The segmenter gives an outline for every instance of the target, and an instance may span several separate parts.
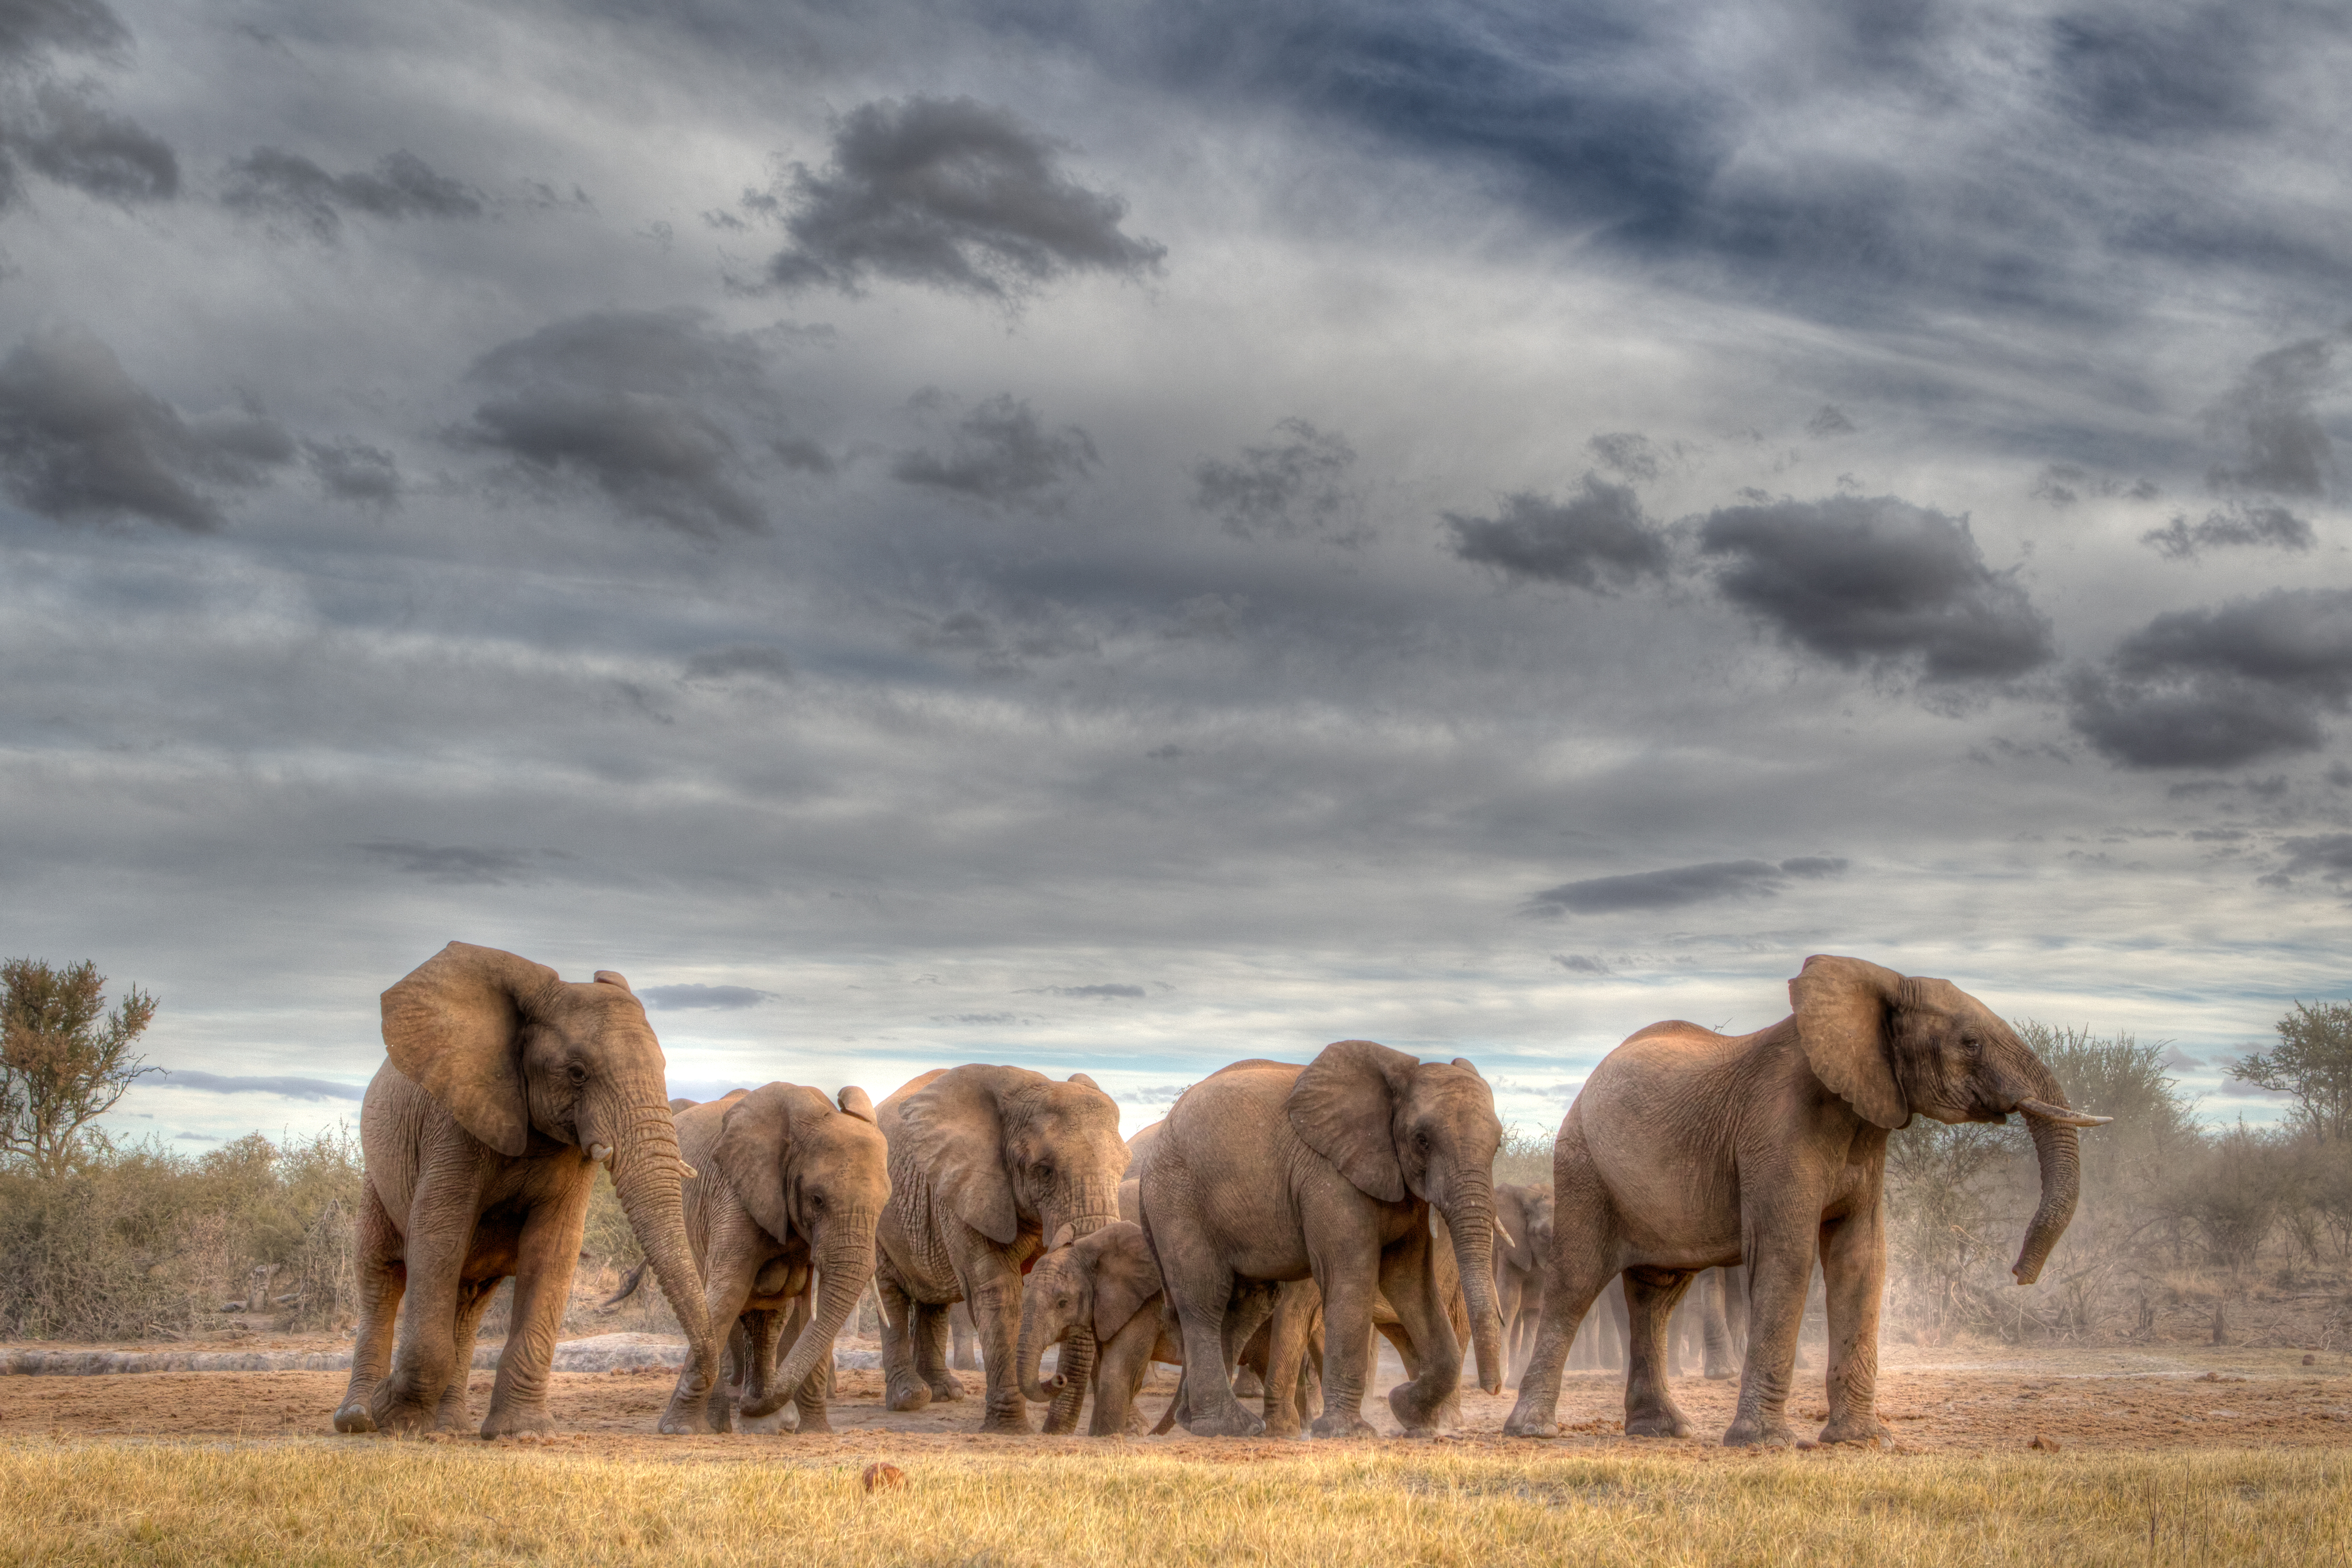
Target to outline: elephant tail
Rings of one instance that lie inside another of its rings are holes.
[[[635,1292],[647,1270],[648,1264],[642,1262],[625,1277],[615,1293],[599,1304],[595,1310],[611,1311]]]
[[[1171,1430],[1176,1422],[1179,1410],[1186,1402],[1186,1384],[1183,1376],[1180,1375],[1179,1384],[1158,1423],[1152,1429],[1151,1436],[1164,1435]]]

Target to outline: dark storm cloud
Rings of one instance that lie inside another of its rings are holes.
[[[2332,378],[2333,347],[2325,340],[2313,338],[2262,355],[2208,416],[2214,429],[2241,448],[2235,461],[2217,465],[2208,477],[2217,488],[2234,488],[2313,498],[2324,494],[2330,473],[2332,447],[2312,407],[2316,395]]]
[[[1274,444],[1244,447],[1237,463],[1205,458],[1194,467],[1194,508],[1219,518],[1227,532],[1245,539],[1262,533],[1283,536],[1328,531],[1352,506],[1354,497],[1344,481],[1358,455],[1339,432],[1325,432],[1302,418],[1292,417],[1277,422]]]
[[[1725,595],[1780,631],[1789,641],[1840,664],[1917,662],[1921,678],[1929,682],[2005,679],[2023,675],[2054,658],[2051,623],[2032,605],[2014,576],[1986,566],[1965,518],[1956,519],[1890,497],[1836,497],[1811,502],[1787,500],[1711,512],[1699,531],[1701,552],[1727,561],[1717,581]]]
[[[659,1010],[742,1010],[776,999],[772,993],[739,985],[710,985],[695,983],[645,987],[635,992],[642,1001]]]
[[[945,491],[991,505],[1051,510],[1058,503],[1061,487],[1094,468],[1098,458],[1090,437],[1075,424],[1049,432],[1027,402],[1002,393],[979,402],[958,424],[952,447],[944,455],[922,448],[901,453],[891,465],[891,476],[904,482]]]
[[[1771,896],[1782,890],[1791,877],[1813,880],[1843,874],[1847,863],[1840,858],[1807,857],[1773,863],[1755,859],[1706,863],[1647,872],[1591,879],[1564,884],[1532,895],[1524,912],[1547,919],[1568,913],[1586,914],[1673,909],[1721,899]],[[1564,965],[1575,970],[1596,961],[1562,960]]]
[[[303,458],[328,493],[340,499],[379,507],[391,507],[398,502],[403,489],[396,461],[391,452],[348,438],[328,443],[304,442]]]
[[[1653,482],[1661,476],[1663,455],[1656,444],[1639,433],[1622,432],[1599,434],[1588,439],[1587,447],[1601,465],[1630,482]]]
[[[283,216],[304,225],[319,241],[331,242],[339,237],[345,210],[396,221],[415,217],[474,217],[484,210],[479,195],[455,179],[436,173],[423,160],[403,149],[383,158],[373,172],[331,175],[311,160],[265,145],[230,166],[222,202],[232,209],[250,216]]]
[[[690,658],[687,666],[688,677],[716,680],[743,676],[781,682],[791,679],[793,669],[782,650],[757,644],[739,644],[707,651]]]
[[[868,275],[1003,300],[1015,299],[1065,275],[1089,270],[1130,277],[1158,270],[1165,247],[1121,233],[1125,200],[1079,185],[1059,168],[1060,145],[1005,110],[972,100],[918,98],[866,104],[845,116],[835,132],[831,162],[822,174],[794,163],[790,182],[763,204],[781,207],[793,245],[770,261],[767,279],[788,289],[820,285],[855,293]]]
[[[1570,972],[1601,976],[1611,976],[1614,973],[1601,959],[1580,954],[1555,955],[1554,962]]]
[[[2352,835],[2339,834],[2327,836],[2291,837],[2280,845],[2289,858],[2278,870],[2257,879],[2263,884],[2282,888],[2291,887],[2293,878],[2315,872],[2341,890],[2352,882]]]
[[[175,195],[180,184],[177,159],[168,144],[131,120],[107,112],[93,102],[89,92],[45,82],[37,92],[37,120],[30,132],[9,139],[10,146],[37,173],[98,198],[126,205],[137,202],[167,200]]]
[[[388,863],[394,871],[444,884],[500,886],[528,879],[532,869],[532,857],[524,851],[458,846],[435,846],[414,840],[378,840],[355,846],[366,853]]]
[[[754,478],[730,425],[740,415],[772,415],[761,346],[751,335],[714,331],[698,311],[606,311],[571,319],[492,350],[475,363],[468,378],[496,389],[457,437],[461,441],[509,455],[526,472],[545,479],[567,474],[589,480],[628,514],[700,536],[762,531],[767,516],[750,489]]]
[[[2132,138],[2168,140],[2212,132],[2257,130],[2269,117],[2263,98],[2268,76],[2263,58],[2262,27],[2248,26],[2244,13],[2231,5],[2156,8],[2084,8],[2053,21],[2051,55],[2063,102],[2084,124],[2100,132]]]
[[[0,61],[21,61],[50,50],[90,54],[107,54],[121,50],[130,43],[130,33],[119,17],[102,0],[0,0]]]
[[[2167,527],[2142,533],[2140,541],[2170,560],[2193,559],[2205,549],[2263,546],[2307,552],[2317,541],[2310,524],[2277,505],[2255,505],[2209,513],[2205,519],[2192,526],[2184,514],[2176,514]]]
[[[2136,768],[2228,767],[2277,754],[2315,750],[2323,743],[2321,719],[2352,706],[2352,589],[2278,590],[2209,611],[2183,611],[2159,616],[2123,642],[2103,669],[2079,671],[2072,684],[2070,718],[2075,729],[2113,761]]]
[[[253,410],[221,412],[191,420],[132,381],[110,349],[84,330],[65,326],[28,335],[0,364],[0,483],[26,508],[60,521],[136,516],[191,531],[208,531],[221,525],[217,503],[197,487],[205,484],[254,487],[294,456],[294,444],[280,426]]]
[[[1493,567],[1507,580],[1559,582],[1597,593],[1629,585],[1643,576],[1664,576],[1670,560],[1664,537],[1647,522],[1638,500],[1630,487],[1612,484],[1588,471],[1579,492],[1561,501],[1527,492],[1507,496],[1493,519],[1444,513],[1454,555],[1463,560]]]
[[[285,1076],[224,1076],[191,1069],[166,1069],[162,1079],[168,1087],[193,1089],[225,1094],[265,1093],[303,1100],[338,1100],[359,1101],[364,1099],[365,1086],[310,1078]]]

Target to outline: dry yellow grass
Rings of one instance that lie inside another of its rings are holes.
[[[2294,1564],[2352,1562],[2352,1463],[2337,1452],[2301,1450],[1940,1458],[1827,1454],[1765,1458],[1551,1457],[1538,1447],[1503,1458],[1416,1444],[1322,1451],[1244,1466],[1158,1458],[1144,1453],[907,1458],[907,1485],[866,1494],[856,1462],[624,1460],[503,1447],[322,1441],[253,1445],[21,1442],[0,1447],[0,1496],[9,1500],[0,1563],[765,1563],[1057,1565],[1373,1563],[1781,1564]]]

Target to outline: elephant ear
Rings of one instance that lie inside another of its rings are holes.
[[[1807,958],[1800,974],[1788,983],[1801,1043],[1814,1074],[1869,1123],[1890,1130],[1906,1125],[1911,1115],[1893,1069],[1888,1016],[1898,1001],[1904,978],[1892,970],[1853,957],[1816,955]]]
[[[996,1092],[1014,1068],[971,1066],[950,1069],[900,1105],[898,1121],[937,1198],[970,1226],[1000,1246],[1011,1246],[1019,1235],[1019,1213],[1002,1151],[1003,1135]]]
[[[593,972],[593,983],[614,985],[634,996],[634,993],[624,976],[616,972],[603,970]]]
[[[1395,1147],[1393,1121],[1396,1106],[1418,1064],[1416,1058],[1370,1041],[1348,1039],[1328,1046],[1298,1076],[1286,1101],[1287,1119],[1302,1142],[1334,1165],[1357,1189],[1380,1201],[1392,1203],[1402,1200],[1408,1189]]]
[[[1098,1340],[1107,1342],[1163,1289],[1161,1275],[1139,1226],[1104,1226],[1094,1235],[1111,1233],[1097,1248],[1092,1272],[1094,1293],[1094,1330]]]
[[[786,1192],[796,1133],[834,1110],[820,1093],[800,1086],[774,1081],[737,1100],[726,1111],[713,1152],[719,1176],[761,1227],[778,1242],[788,1240],[793,1229]]]
[[[509,952],[454,942],[381,995],[382,1030],[394,1066],[448,1110],[467,1131],[499,1153],[518,1157],[527,1150],[530,1131],[528,1097],[518,1048],[520,1034],[538,999],[561,984],[557,972]]]
[[[843,1088],[839,1092],[836,1102],[843,1112],[864,1121],[870,1125],[877,1124],[877,1112],[868,1092],[855,1085]]]

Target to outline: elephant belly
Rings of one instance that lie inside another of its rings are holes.
[[[520,1259],[520,1237],[524,1216],[512,1209],[494,1209],[483,1215],[477,1223],[462,1271],[462,1279],[474,1282],[513,1275]]]

